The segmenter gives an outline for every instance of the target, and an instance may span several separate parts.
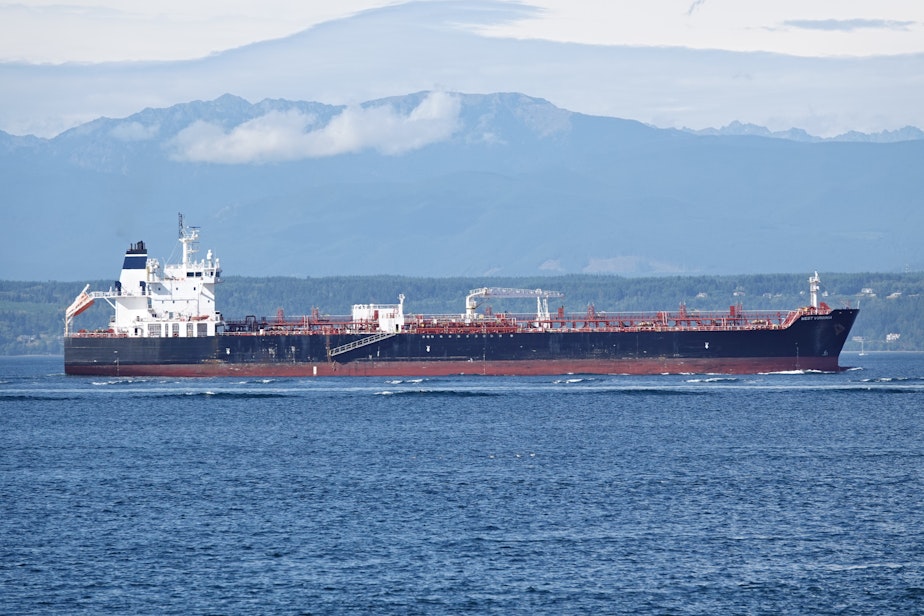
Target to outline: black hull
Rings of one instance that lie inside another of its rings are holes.
[[[367,340],[370,334],[229,334],[199,338],[142,338],[75,336],[65,337],[65,371],[69,374],[104,375],[163,375],[192,376],[244,374],[257,376],[350,375],[524,374],[705,372],[716,373],[747,373],[787,370],[839,370],[838,358],[858,312],[854,309],[838,309],[824,315],[806,315],[784,329],[736,329],[726,330],[668,329],[648,331],[553,330],[510,333],[423,334],[401,333],[345,351],[342,346]]]

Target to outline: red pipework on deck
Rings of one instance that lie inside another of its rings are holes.
[[[535,315],[513,314],[487,315],[471,320],[452,315],[407,315],[403,332],[421,334],[523,334],[552,331],[583,331],[587,330],[611,332],[660,331],[703,331],[781,329],[788,327],[805,314],[826,313],[831,310],[826,305],[816,309],[808,307],[784,313],[779,311],[743,311],[740,306],[731,306],[727,313],[688,311],[684,305],[675,313],[664,311],[653,313],[597,313],[591,304],[583,315],[567,315],[560,308],[554,318],[538,321]],[[315,311],[309,316],[286,320],[280,309],[275,322],[264,321],[246,326],[240,322],[230,322],[225,335],[280,334],[311,334],[324,335],[347,334],[370,334],[378,331],[377,321],[354,321],[348,316],[334,316],[322,317]]]

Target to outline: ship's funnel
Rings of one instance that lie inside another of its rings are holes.
[[[121,290],[125,293],[135,294],[142,291],[143,284],[146,280],[146,270],[148,255],[146,247],[143,241],[132,244],[126,252],[119,280]]]

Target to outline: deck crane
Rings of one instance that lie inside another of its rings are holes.
[[[487,297],[506,298],[537,298],[537,321],[548,321],[550,317],[548,302],[548,298],[563,298],[564,294],[560,292],[537,289],[525,289],[489,287],[470,290],[466,300],[466,321],[474,319],[477,306],[477,298]]]

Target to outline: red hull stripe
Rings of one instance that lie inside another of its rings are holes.
[[[836,357],[795,358],[791,357],[773,358],[731,358],[697,359],[661,358],[646,360],[621,360],[617,361],[571,360],[462,362],[391,361],[387,362],[359,361],[342,364],[334,363],[213,363],[191,364],[115,365],[65,365],[65,373],[73,375],[209,377],[235,376],[266,377],[346,376],[384,376],[418,377],[464,375],[511,376],[582,374],[615,374],[641,375],[664,374],[750,374],[799,370],[811,370],[834,372],[842,370]]]

